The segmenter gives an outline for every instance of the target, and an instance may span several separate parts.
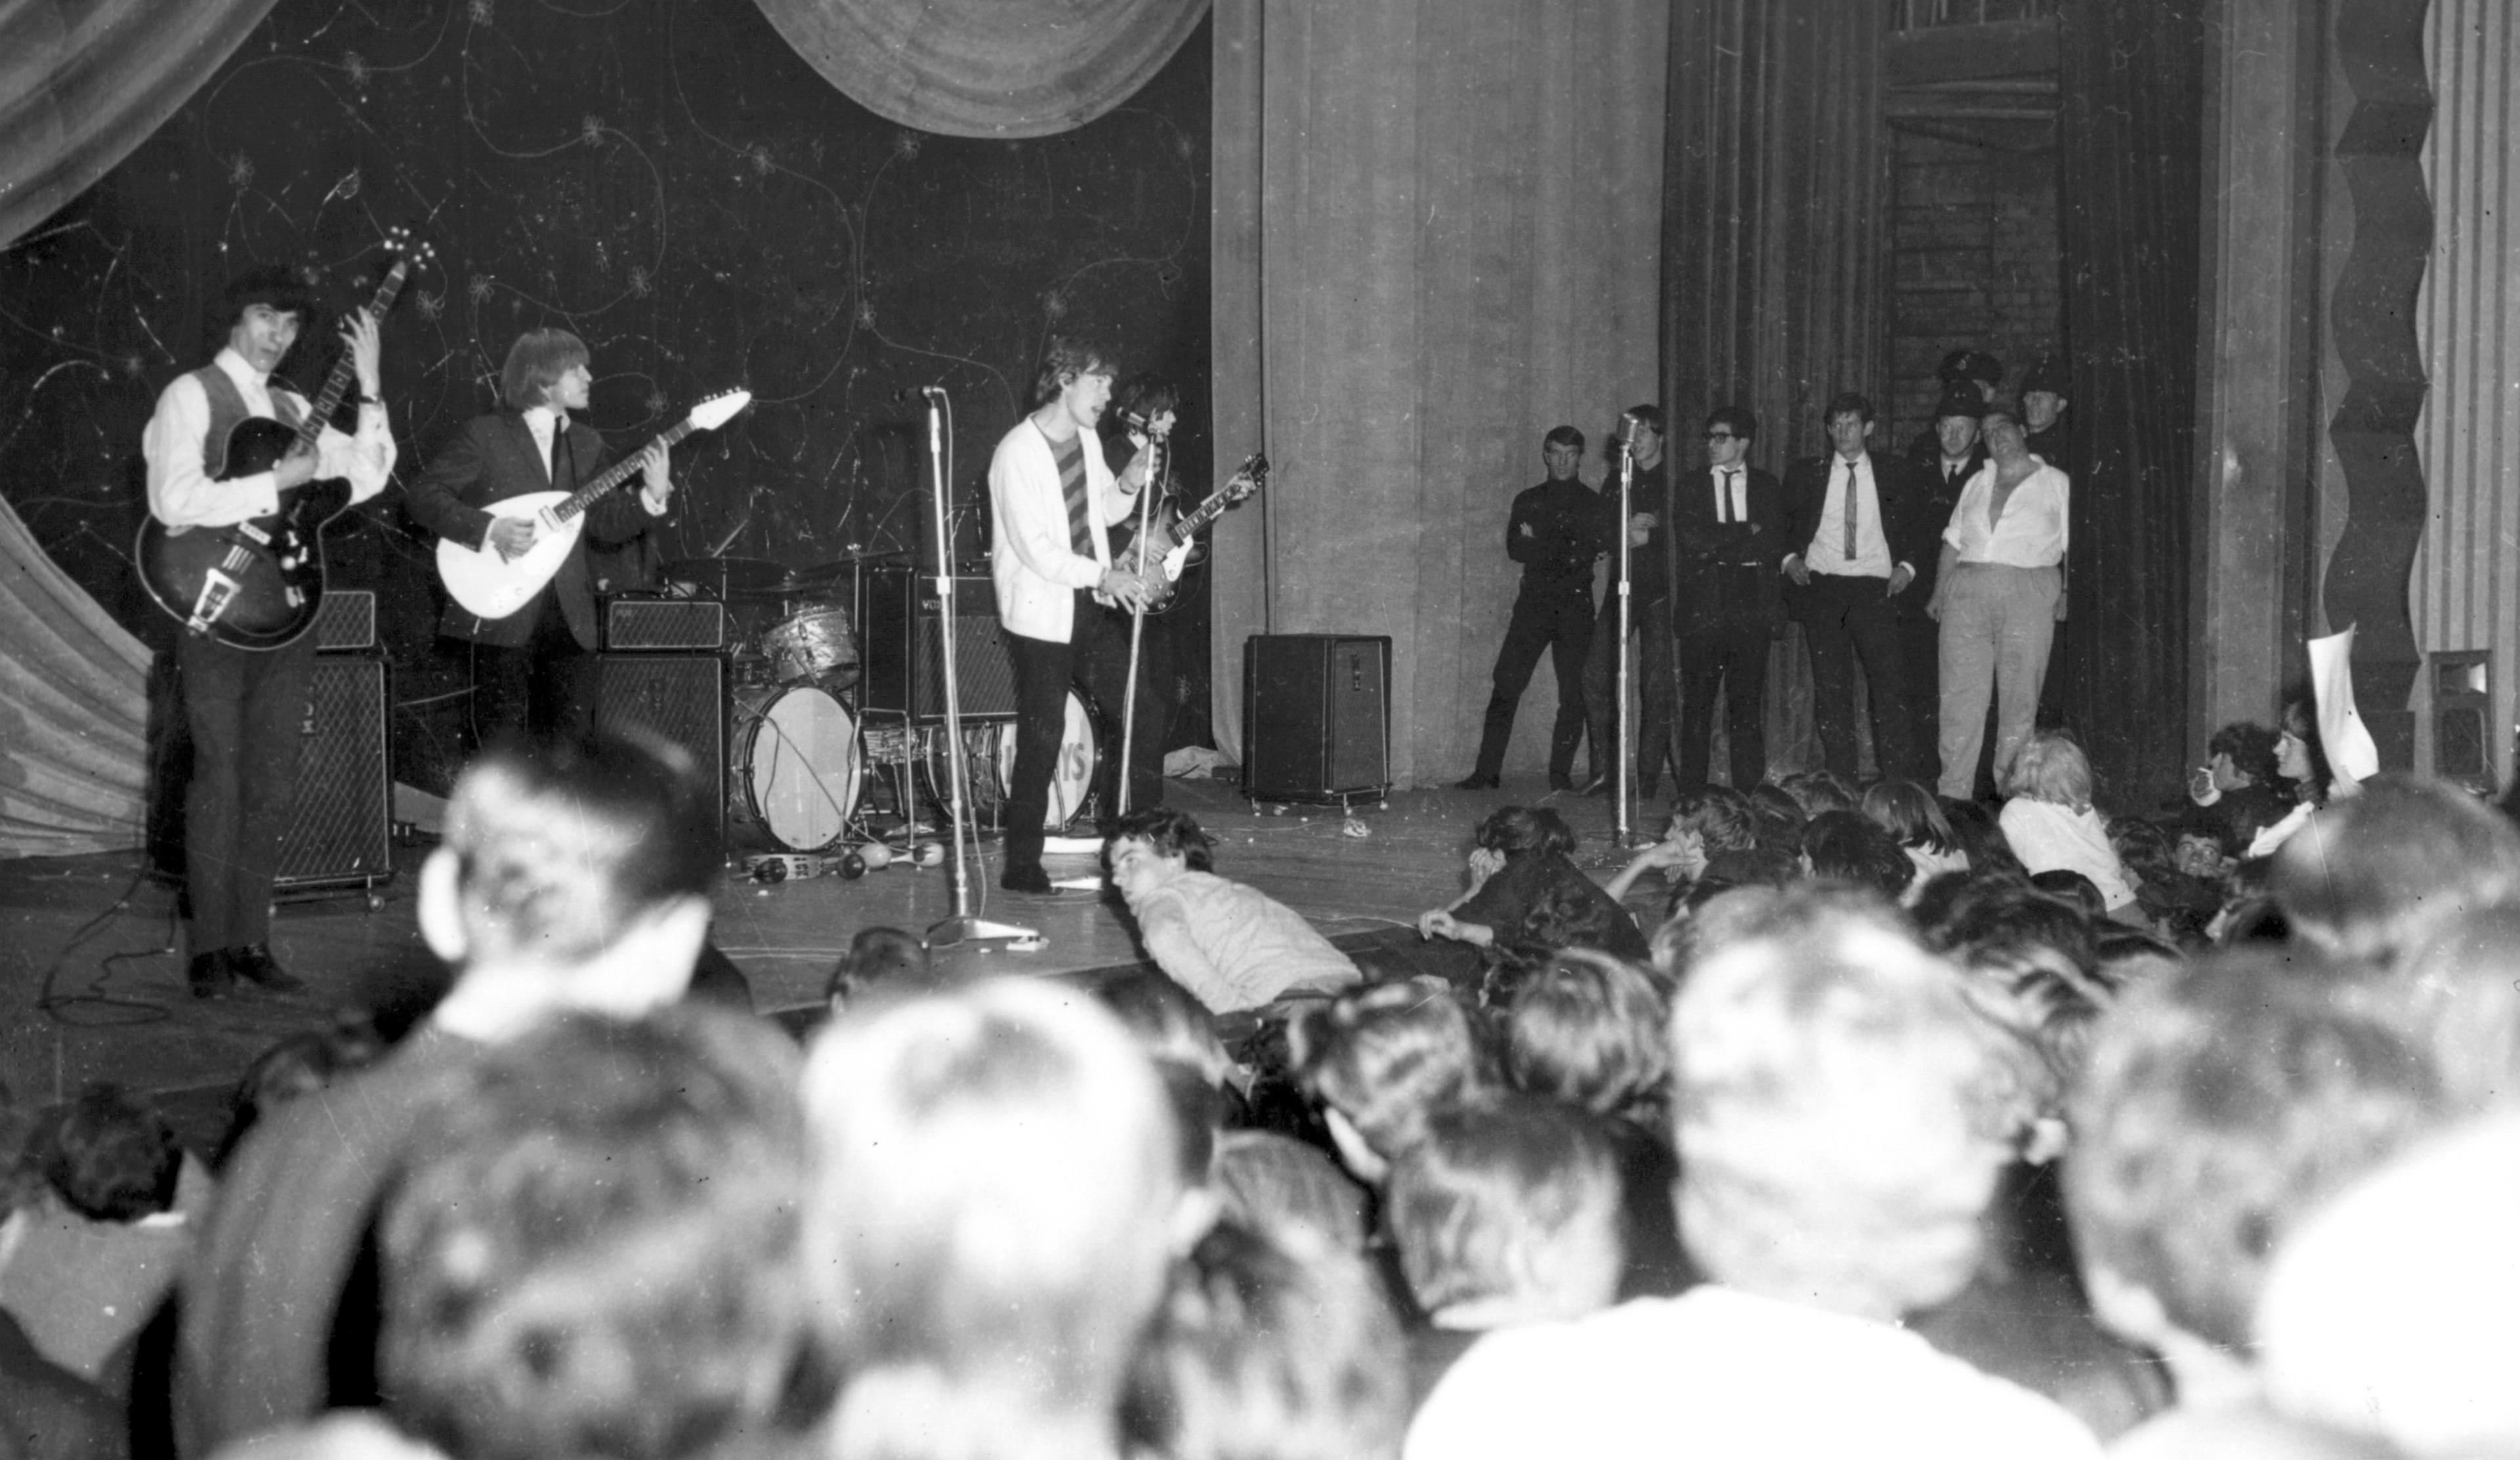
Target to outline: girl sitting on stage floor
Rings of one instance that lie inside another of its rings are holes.
[[[1422,913],[1418,925],[1422,938],[1445,938],[1486,947],[1514,931],[1548,892],[1558,891],[1602,907],[1607,915],[1603,951],[1642,962],[1648,956],[1644,939],[1623,907],[1571,861],[1576,837],[1555,811],[1509,806],[1491,814],[1478,824],[1470,863],[1471,889],[1448,907]]]
[[[1217,1014],[1261,1006],[1291,991],[1332,993],[1362,981],[1356,965],[1291,909],[1255,889],[1212,874],[1211,840],[1189,815],[1156,806],[1125,816],[1105,840],[1104,857],[1110,881],[1120,891],[1136,921],[1142,946],[1158,967]]]

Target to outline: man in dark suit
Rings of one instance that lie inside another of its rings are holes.
[[[1678,655],[1681,709],[1677,790],[1686,795],[1707,785],[1714,697],[1720,689],[1726,695],[1731,785],[1746,792],[1766,775],[1763,695],[1772,634],[1780,620],[1779,578],[1772,568],[1783,541],[1781,486],[1772,474],[1745,465],[1758,425],[1751,411],[1730,406],[1713,411],[1704,423],[1708,465],[1703,471],[1684,474],[1673,482],[1673,530],[1680,565],[1673,592],[1673,624]]]
[[[1933,426],[1910,457],[1924,491],[1927,521],[1938,535],[1947,525],[1963,487],[1990,459],[1979,429],[1988,405],[1975,382],[1964,382],[1948,390],[1937,406]],[[1939,551],[1926,550],[1913,559],[1918,577],[1901,596],[1900,630],[1909,669],[1912,745],[1921,750],[1939,743],[1939,625],[1923,611],[1935,589]]]
[[[530,517],[494,514],[495,504],[526,493],[574,491],[603,472],[610,457],[601,436],[569,416],[586,408],[592,379],[586,346],[575,335],[561,330],[536,330],[521,335],[511,348],[501,376],[504,410],[472,419],[437,456],[407,495],[412,518],[439,537],[512,559],[531,550],[539,528]],[[485,619],[450,600],[439,633],[471,644],[472,722],[476,747],[518,728],[540,733],[581,731],[593,719],[592,656],[598,645],[596,588],[588,560],[590,547],[616,551],[640,537],[669,508],[672,489],[666,451],[657,443],[644,454],[641,491],[608,493],[588,508],[583,532],[555,576],[526,605],[499,619]]]
[[[1783,573],[1791,582],[1785,606],[1805,628],[1814,681],[1814,716],[1827,770],[1850,778],[1858,774],[1859,748],[1854,710],[1856,663],[1861,662],[1868,686],[1876,764],[1885,776],[1919,774],[1912,746],[1910,673],[1899,633],[1900,597],[1914,583],[1917,559],[1935,550],[1934,535],[1942,524],[1931,521],[1921,485],[1902,458],[1869,453],[1867,442],[1874,419],[1869,399],[1850,391],[1832,399],[1824,416],[1832,452],[1795,463],[1784,475]]]

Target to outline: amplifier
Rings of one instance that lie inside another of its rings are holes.
[[[376,885],[391,877],[388,669],[382,658],[360,657],[317,658],[310,677],[307,702],[296,730],[302,740],[295,791],[276,868],[274,892]],[[330,613],[334,596],[329,596],[322,611]],[[373,595],[341,595],[366,598],[373,607]]]
[[[310,631],[319,652],[370,651],[378,646],[376,593],[362,590],[328,590],[319,603]]]
[[[599,729],[631,729],[653,734],[680,745],[690,753],[698,771],[714,788],[708,799],[717,816],[715,829],[723,841],[729,718],[725,660],[714,654],[601,654],[596,659],[593,720]]]
[[[867,575],[864,656],[859,693],[860,709],[901,715],[925,724],[944,719],[942,612],[933,578],[903,566],[878,568]],[[1013,671],[997,615],[992,579],[985,576],[960,576],[955,579],[957,660],[961,713],[967,718],[1010,718],[1017,712]]]
[[[606,599],[601,645],[606,652],[715,651],[726,643],[726,607],[721,601],[625,594]]]
[[[1390,641],[1386,636],[1280,635],[1248,637],[1245,646],[1245,794],[1255,800],[1326,802],[1383,795],[1388,789]]]

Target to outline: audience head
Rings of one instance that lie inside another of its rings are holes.
[[[1507,806],[1482,818],[1473,835],[1477,847],[1511,857],[1519,855],[1572,854],[1578,843],[1575,835],[1559,814],[1550,809]]]
[[[1698,959],[1679,989],[1672,1021],[1675,1137],[1682,1170],[1675,1204],[1688,1252],[1712,1279],[1766,1296],[1886,1320],[1947,1300],[1972,1277],[1982,1253],[1979,1218],[2011,1153],[2002,1076],[1989,1030],[1963,999],[1952,968],[1902,932],[1894,907],[1823,887],[1786,891],[1740,939]]]
[[[1101,983],[1095,990],[1105,1009],[1112,1013],[1151,1059],[1188,1068],[1213,1088],[1224,1084],[1233,1065],[1217,1034],[1214,1015],[1183,987],[1155,969],[1139,968]]]
[[[1467,1098],[1487,1085],[1480,1048],[1468,1010],[1439,982],[1416,980],[1354,988],[1300,1015],[1289,1027],[1291,1066],[1309,1093],[1324,1107],[1327,1125],[1351,1170],[1366,1181],[1379,1183],[1392,1164],[1415,1146],[1434,1109]]]
[[[1404,1368],[1390,1360],[1403,1348],[1399,1324],[1375,1278],[1356,1257],[1298,1235],[1275,1237],[1226,1224],[1211,1230],[1175,1269],[1136,1359],[1122,1407],[1122,1427],[1134,1452],[1182,1460],[1386,1460],[1397,1456],[1409,1414]]]
[[[2300,799],[2325,804],[2333,775],[2319,732],[2314,701],[2299,697],[2284,704],[2275,750],[2278,778],[2295,783]]]
[[[707,934],[710,887],[719,866],[711,817],[689,754],[659,739],[602,733],[493,746],[462,774],[449,803],[444,840],[423,868],[419,912],[422,931],[436,954],[463,971],[455,997],[485,968],[499,971],[502,997],[630,1015],[680,997]]]
[[[1929,790],[1912,779],[1892,778],[1877,781],[1865,791],[1860,809],[1891,834],[1899,846],[1946,854],[1957,849],[1958,839],[1939,802]]]
[[[2339,1185],[2441,1122],[2444,1100],[2431,1063],[2414,1045],[2342,995],[2351,975],[2304,951],[2214,954],[2169,979],[2130,993],[2100,1021],[2073,1105],[2074,1149],[2066,1167],[2067,1196],[2087,1275],[2099,1316],[2127,1336],[2172,1352],[2240,1358],[2267,1263],[2287,1229]]]
[[[2093,882],[2084,873],[2066,868],[2051,868],[2031,874],[2030,886],[2040,893],[2072,907],[2088,920],[2101,918],[2106,912],[2105,900]]]
[[[2207,745],[2209,767],[2215,772],[2218,786],[2229,780],[2228,789],[2253,784],[2270,785],[2277,778],[2277,731],[2262,725],[2246,721],[2228,724],[2214,733]]]
[[[1860,800],[1840,777],[1825,770],[1788,773],[1778,780],[1778,785],[1793,799],[1804,818],[1809,818],[1829,811],[1850,811],[1860,808]]]
[[[2408,1027],[2434,1057],[2453,1107],[2470,1113],[2482,1111],[2520,1092],[2520,908],[2501,907],[2458,913],[2444,920],[2404,960],[2400,982]]]
[[[548,404],[551,388],[572,370],[589,365],[589,349],[577,335],[565,330],[551,328],[528,331],[518,336],[510,348],[501,375],[501,399],[509,409],[519,412]]]
[[[925,992],[935,986],[929,951],[922,939],[904,930],[887,926],[871,926],[860,930],[826,981],[825,1001],[834,1016],[879,990],[906,993]]]
[[[219,1146],[215,1166],[222,1169],[251,1129],[278,1108],[328,1086],[336,1081],[371,1065],[383,1054],[387,1045],[365,1014],[347,1014],[325,1030],[300,1032],[284,1037],[254,1059],[229,1094],[229,1122]]]
[[[66,1208],[91,1220],[123,1223],[170,1209],[174,1200],[183,1156],[173,1131],[153,1104],[117,1084],[100,1082],[89,1084],[71,1103],[39,1119],[27,1139],[24,1159]]]
[[[768,1425],[811,1331],[796,1252],[805,1152],[793,1046],[773,1025],[696,1006],[626,1023],[578,1014],[548,1022],[479,1060],[417,1133],[407,1169],[382,1219],[384,1315],[379,1372],[396,1421],[458,1460],[534,1460],[562,1455],[656,1460],[698,1455]]]
[[[815,1042],[803,1083],[816,1158],[805,1234],[809,1275],[828,1309],[847,1385],[832,1426],[834,1456],[1009,1455],[1028,1450],[1109,1447],[1113,1410],[1132,1348],[1160,1292],[1180,1202],[1175,1132],[1160,1082],[1119,1024],[1093,1001],[1034,980],[1006,979],[905,1001],[838,1021]]]
[[[1800,803],[1780,785],[1769,780],[1752,789],[1748,794],[1758,824],[1757,842],[1761,848],[1778,851],[1790,856],[1799,856],[1801,831],[1806,818]]]
[[[1706,854],[1747,851],[1759,844],[1759,822],[1748,795],[1729,787],[1709,786],[1699,790],[1682,792],[1675,800],[1670,831],[1695,831]]]
[[[1282,1235],[1297,1228],[1340,1251],[1362,1253],[1366,1243],[1367,1191],[1316,1146],[1271,1130],[1228,1130],[1219,1136],[1211,1165],[1211,1184],[1226,1219],[1253,1231]]]
[[[1572,950],[1557,956],[1520,989],[1512,1003],[1504,1046],[1507,1075],[1515,1087],[1603,1114],[1659,1126],[1665,1117],[1670,1076],[1670,1050],[1664,1032],[1668,1008],[1649,975],[1605,953]]]
[[[2006,795],[2083,811],[2092,803],[2092,772],[2083,748],[2070,734],[2057,730],[2035,731],[2017,753],[2004,777]]]
[[[1626,1261],[1621,1179],[1614,1148],[1596,1119],[1556,1100],[1508,1093],[1440,1112],[1428,1122],[1424,1140],[1395,1167],[1387,1193],[1387,1218],[1411,1291],[1439,1326],[1472,1328],[1579,1317],[1614,1303]]]
[[[1805,826],[1801,850],[1814,877],[1843,881],[1870,889],[1894,900],[1906,891],[1916,867],[1888,830],[1859,810],[1830,810],[1818,813]]]
[[[1556,885],[1543,889],[1513,927],[1500,932],[1499,944],[1507,956],[1491,969],[1482,992],[1482,1006],[1499,1010],[1510,1003],[1516,991],[1551,958],[1569,950],[1606,950],[1611,944],[1614,931],[1629,914],[1586,886]]]
[[[2025,879],[2028,875],[2002,832],[1995,811],[1978,801],[1947,798],[1937,798],[1959,849],[1966,857],[1972,871],[1981,874],[2011,874]]]
[[[2452,914],[2520,903],[2520,829],[2485,804],[2446,781],[2396,775],[2374,778],[2357,795],[2327,805],[2283,843],[2272,861],[2272,891],[2289,920],[2294,937],[2336,956],[2387,965]]]

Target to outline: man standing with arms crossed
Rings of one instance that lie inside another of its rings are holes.
[[[1570,790],[1574,752],[1585,736],[1588,723],[1584,675],[1595,611],[1592,585],[1594,559],[1603,551],[1601,501],[1577,475],[1586,438],[1574,426],[1560,424],[1543,439],[1547,480],[1515,496],[1506,531],[1508,558],[1523,565],[1521,584],[1494,671],[1494,684],[1475,768],[1457,787],[1465,790],[1494,789],[1499,783],[1516,708],[1545,649],[1552,656],[1559,700],[1552,735],[1549,776],[1552,789]]]

